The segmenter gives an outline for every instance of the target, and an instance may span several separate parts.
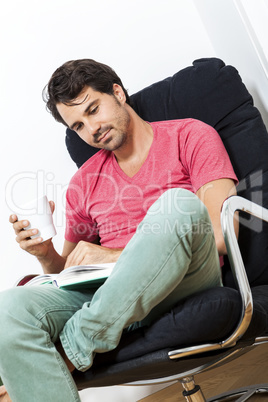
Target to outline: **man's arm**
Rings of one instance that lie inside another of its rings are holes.
[[[14,214],[10,216],[9,221],[13,224],[13,228],[16,235],[16,240],[19,244],[22,249],[31,254],[35,256],[41,264],[43,269],[44,273],[58,273],[63,270],[68,256],[76,246],[76,243],[73,243],[65,241],[62,255],[58,254],[54,247],[51,239],[41,243],[41,238],[39,237],[32,239],[30,237],[38,232],[38,228],[36,228],[25,230],[25,229],[29,224],[28,220],[22,221],[18,221],[18,217]],[[54,212],[55,206],[54,202],[50,201],[51,210]]]
[[[73,243],[66,240],[64,242],[63,250],[61,255],[58,254],[54,248],[52,241],[50,240],[51,243],[47,253],[44,257],[42,256],[37,256],[38,260],[41,264],[44,272],[47,273],[55,273],[55,269],[57,273],[63,270],[65,266],[67,258],[71,252],[75,249],[77,243]]]
[[[227,253],[222,231],[220,217],[221,209],[222,205],[226,198],[236,194],[236,188],[233,180],[229,179],[219,179],[210,182],[206,184],[199,189],[196,194],[205,205],[207,207],[213,227],[216,243],[219,255],[223,255]],[[235,229],[238,237],[238,219],[235,219]]]
[[[93,243],[89,243],[84,241],[80,241],[73,249],[68,255],[64,269],[65,269],[71,266],[78,265],[95,264],[115,262],[117,261],[123,249],[124,248],[109,248],[98,245]],[[63,255],[67,255],[65,251],[65,247],[64,246]],[[66,242],[66,247],[68,247],[68,243],[73,244],[75,243]]]
[[[13,214],[9,219],[13,226],[16,236],[16,240],[22,249],[35,256],[41,264],[44,273],[58,273],[64,269],[74,265],[93,264],[111,262],[116,262],[123,249],[121,248],[112,249],[91,243],[80,241],[78,244],[65,240],[62,255],[58,254],[54,247],[51,239],[41,243],[39,238],[31,239],[30,236],[35,234],[34,229],[24,230],[30,223],[27,221],[18,221],[17,216]],[[51,203],[52,210],[54,210],[54,203]]]

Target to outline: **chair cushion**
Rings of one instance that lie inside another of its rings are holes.
[[[188,371],[215,363],[218,359],[226,357],[230,353],[228,349],[221,349],[216,352],[190,356],[182,359],[170,360],[167,353],[171,350],[185,346],[197,345],[202,339],[206,343],[218,339],[223,340],[231,329],[230,321],[239,319],[240,299],[235,289],[221,288],[215,288],[188,299],[178,305],[173,312],[164,316],[152,326],[147,328],[142,328],[124,335],[118,348],[111,352],[96,355],[93,366],[85,372],[74,371],[73,376],[79,390],[90,387],[108,386],[142,380],[143,381],[170,376],[184,375]],[[268,307],[268,286],[261,286],[253,289],[254,309],[252,321],[246,333],[236,346],[230,350],[245,348],[253,344],[256,336],[267,335],[268,331],[267,315]]]
[[[104,365],[112,364],[127,361],[163,349],[169,348],[169,350],[206,343],[218,342],[226,339],[232,332],[238,324],[241,312],[241,301],[237,291],[233,289],[224,287],[222,288],[215,288],[200,293],[188,298],[181,302],[170,312],[163,316],[154,323],[148,327],[142,327],[123,334],[119,346],[114,350],[110,352],[102,354],[97,354],[94,361],[94,368]],[[261,336],[268,332],[268,321],[267,317],[268,305],[268,286],[261,286],[253,289],[254,309],[253,318],[250,325],[243,338],[245,340],[253,340],[257,336]]]
[[[238,321],[241,309],[241,302],[237,292],[233,289],[227,288],[213,288],[208,291],[200,293],[188,298],[181,302],[169,312],[148,327],[142,327],[123,334],[119,345],[114,351],[103,354],[97,354],[94,362],[94,366],[108,363],[109,362],[119,362],[131,359],[167,347],[171,348],[179,346],[183,347],[191,345],[217,341],[229,335]]]

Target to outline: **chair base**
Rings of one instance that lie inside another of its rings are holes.
[[[184,389],[183,394],[184,397],[187,402],[206,402],[206,400],[199,385],[195,384],[194,378],[193,376],[189,376],[182,379],[180,381]]]
[[[184,397],[187,402],[229,402],[227,401],[243,402],[248,401],[257,394],[261,394],[268,393],[268,384],[259,384],[245,387],[229,391],[213,397],[206,400],[199,385],[196,384],[193,376],[189,376],[182,379],[179,381],[184,389],[183,394]]]
[[[232,401],[241,402],[250,401],[252,397],[258,394],[268,393],[268,384],[256,384],[258,385],[254,385],[246,387],[241,388],[224,393],[211,398],[207,399],[207,402],[223,402]]]

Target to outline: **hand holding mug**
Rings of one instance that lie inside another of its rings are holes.
[[[24,205],[17,214],[11,215],[9,221],[13,224],[13,228],[17,237],[16,240],[22,249],[38,257],[46,256],[49,244],[51,243],[51,239],[56,233],[55,227],[53,223],[52,215],[56,206],[52,200],[49,204],[46,196],[44,196]]]

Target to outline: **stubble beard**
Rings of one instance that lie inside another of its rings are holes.
[[[101,148],[110,151],[115,151],[124,146],[127,144],[129,136],[128,130],[130,125],[130,121],[131,119],[128,111],[121,106],[118,107],[122,110],[119,111],[115,117],[116,125],[116,127],[112,126],[109,127],[110,130],[114,131],[108,139],[102,144]]]

